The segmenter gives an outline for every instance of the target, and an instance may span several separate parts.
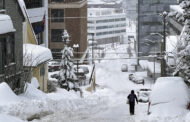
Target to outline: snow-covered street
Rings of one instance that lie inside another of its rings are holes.
[[[95,92],[91,93],[85,91],[85,87],[83,88],[84,94],[83,98],[78,97],[72,98],[72,94],[67,96],[70,101],[66,104],[64,104],[66,99],[62,99],[63,95],[56,98],[60,98],[56,104],[58,105],[56,112],[50,115],[44,117],[39,120],[34,120],[34,122],[64,122],[62,121],[69,122],[117,122],[143,122],[150,121],[159,122],[161,121],[166,122],[170,121],[171,122],[177,122],[182,121],[182,117],[173,117],[175,118],[169,117],[162,118],[152,117],[147,116],[148,103],[142,103],[136,104],[136,111],[134,116],[129,115],[129,107],[127,103],[126,105],[126,100],[127,96],[133,88],[136,91],[141,88],[148,88],[153,87],[149,84],[152,82],[145,80],[145,85],[139,84],[135,84],[127,79],[130,72],[121,72],[121,64],[128,61],[121,59],[116,60],[103,61],[96,64],[96,81],[98,85]],[[121,55],[111,54],[104,57],[112,57],[117,58]],[[146,76],[146,72],[137,72],[142,76]],[[58,93],[52,93],[47,96],[54,97]],[[118,50],[112,50],[109,52],[113,52]],[[118,49],[121,51],[121,48]]]
[[[189,114],[183,114],[183,116],[173,116],[175,117],[168,116],[162,117],[162,114],[158,117],[154,117],[147,114],[148,107],[148,103],[140,103],[136,104],[135,109],[135,115],[131,116],[129,113],[129,106],[130,105],[126,104],[127,97],[131,90],[134,89],[136,94],[140,88],[152,88],[153,86],[151,79],[147,78],[147,75],[145,71],[140,71],[136,72],[136,74],[145,78],[145,85],[140,84],[136,84],[128,80],[128,75],[132,72],[121,72],[121,65],[125,63],[134,63],[134,60],[128,59],[118,59],[121,55],[114,52],[122,52],[126,51],[126,45],[122,45],[115,49],[109,49],[105,58],[117,58],[117,60],[103,60],[99,63],[96,63],[96,82],[97,86],[95,91],[91,93],[85,90],[88,86],[82,86],[83,95],[82,99],[79,92],[69,91],[69,92],[63,89],[57,88],[56,92],[46,94],[35,88],[34,84],[28,84],[26,91],[24,94],[17,96],[11,91],[6,84],[1,84],[0,89],[2,94],[0,94],[3,99],[0,103],[1,112],[0,116],[0,120],[4,121],[15,122],[22,122],[27,120],[34,122],[148,122],[146,121],[155,122],[188,122]],[[128,56],[122,54],[122,57]]]

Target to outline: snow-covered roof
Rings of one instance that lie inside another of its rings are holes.
[[[10,16],[4,14],[0,14],[0,34],[4,34],[10,32],[14,32],[15,30],[13,26],[12,20],[11,20]]]
[[[179,13],[183,14],[184,10],[185,9],[183,9],[178,5],[170,5],[170,9],[171,11],[175,11]]]
[[[47,48],[43,47],[39,45],[27,44],[23,44],[23,65],[26,66],[36,66],[42,63],[52,59],[52,55],[51,51]]]
[[[1,83],[0,84],[0,99],[1,97],[0,104],[1,106],[5,104],[7,104],[18,101],[19,100],[15,93],[13,92],[7,83],[3,82]]]

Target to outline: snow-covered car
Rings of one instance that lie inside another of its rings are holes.
[[[128,79],[129,77],[129,81],[130,80],[137,84],[143,84],[144,86],[144,79],[142,77],[138,76],[137,76],[134,74],[129,74]]]
[[[149,102],[149,98],[151,91],[151,89],[143,88],[145,89],[141,89],[137,92],[138,96],[138,101],[141,102],[145,103]]]
[[[148,108],[148,113],[152,115],[151,116],[173,116],[178,116],[183,115],[186,111],[187,113],[187,106],[189,102],[189,91],[187,86],[184,82],[184,80],[180,77],[161,77],[157,79],[155,84],[150,95],[150,100]]]
[[[55,71],[59,71],[60,69],[60,62],[56,61],[51,61],[49,62],[48,63],[48,71],[50,72]]]
[[[54,74],[50,76],[52,77],[51,78],[59,79],[59,74]]]
[[[128,71],[128,67],[127,64],[122,64],[121,69],[122,72],[127,72]]]

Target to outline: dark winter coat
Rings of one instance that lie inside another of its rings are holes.
[[[136,95],[132,93],[128,95],[129,104],[130,103],[131,103],[135,105],[135,99],[138,104],[138,100]]]

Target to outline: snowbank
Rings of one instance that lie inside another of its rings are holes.
[[[26,98],[27,97],[33,99],[46,99],[47,97],[45,93],[40,90],[37,89],[34,85],[27,83],[26,86],[26,90],[24,94]]]
[[[146,60],[140,60],[139,63],[142,69],[147,70],[148,61]]]
[[[156,116],[175,116],[183,114],[187,111],[186,108],[186,106],[189,101],[189,97],[188,93],[189,93],[188,89],[182,78],[178,77],[162,77],[157,79],[155,84],[153,88],[150,96],[151,106],[151,115]]]
[[[24,121],[12,116],[4,114],[0,114],[0,122],[24,122]]]
[[[161,73],[161,64],[156,62],[148,62],[147,66],[149,71],[152,73],[154,73],[155,70],[155,73]],[[155,64],[155,68],[154,70],[154,66]]]
[[[15,30],[13,26],[12,20],[11,20],[10,16],[4,14],[0,14],[0,34],[4,34],[10,32],[14,32]]]
[[[31,79],[31,83],[35,88],[39,88],[39,86],[40,88],[39,83],[36,77],[34,77]]]
[[[14,93],[8,85],[8,84],[4,82],[0,84],[0,105],[3,105],[15,102],[19,101],[19,100],[18,96]]]
[[[37,65],[52,59],[52,55],[51,51],[47,48],[43,47],[39,45],[27,44],[23,44],[23,65],[26,66],[37,66]]]

